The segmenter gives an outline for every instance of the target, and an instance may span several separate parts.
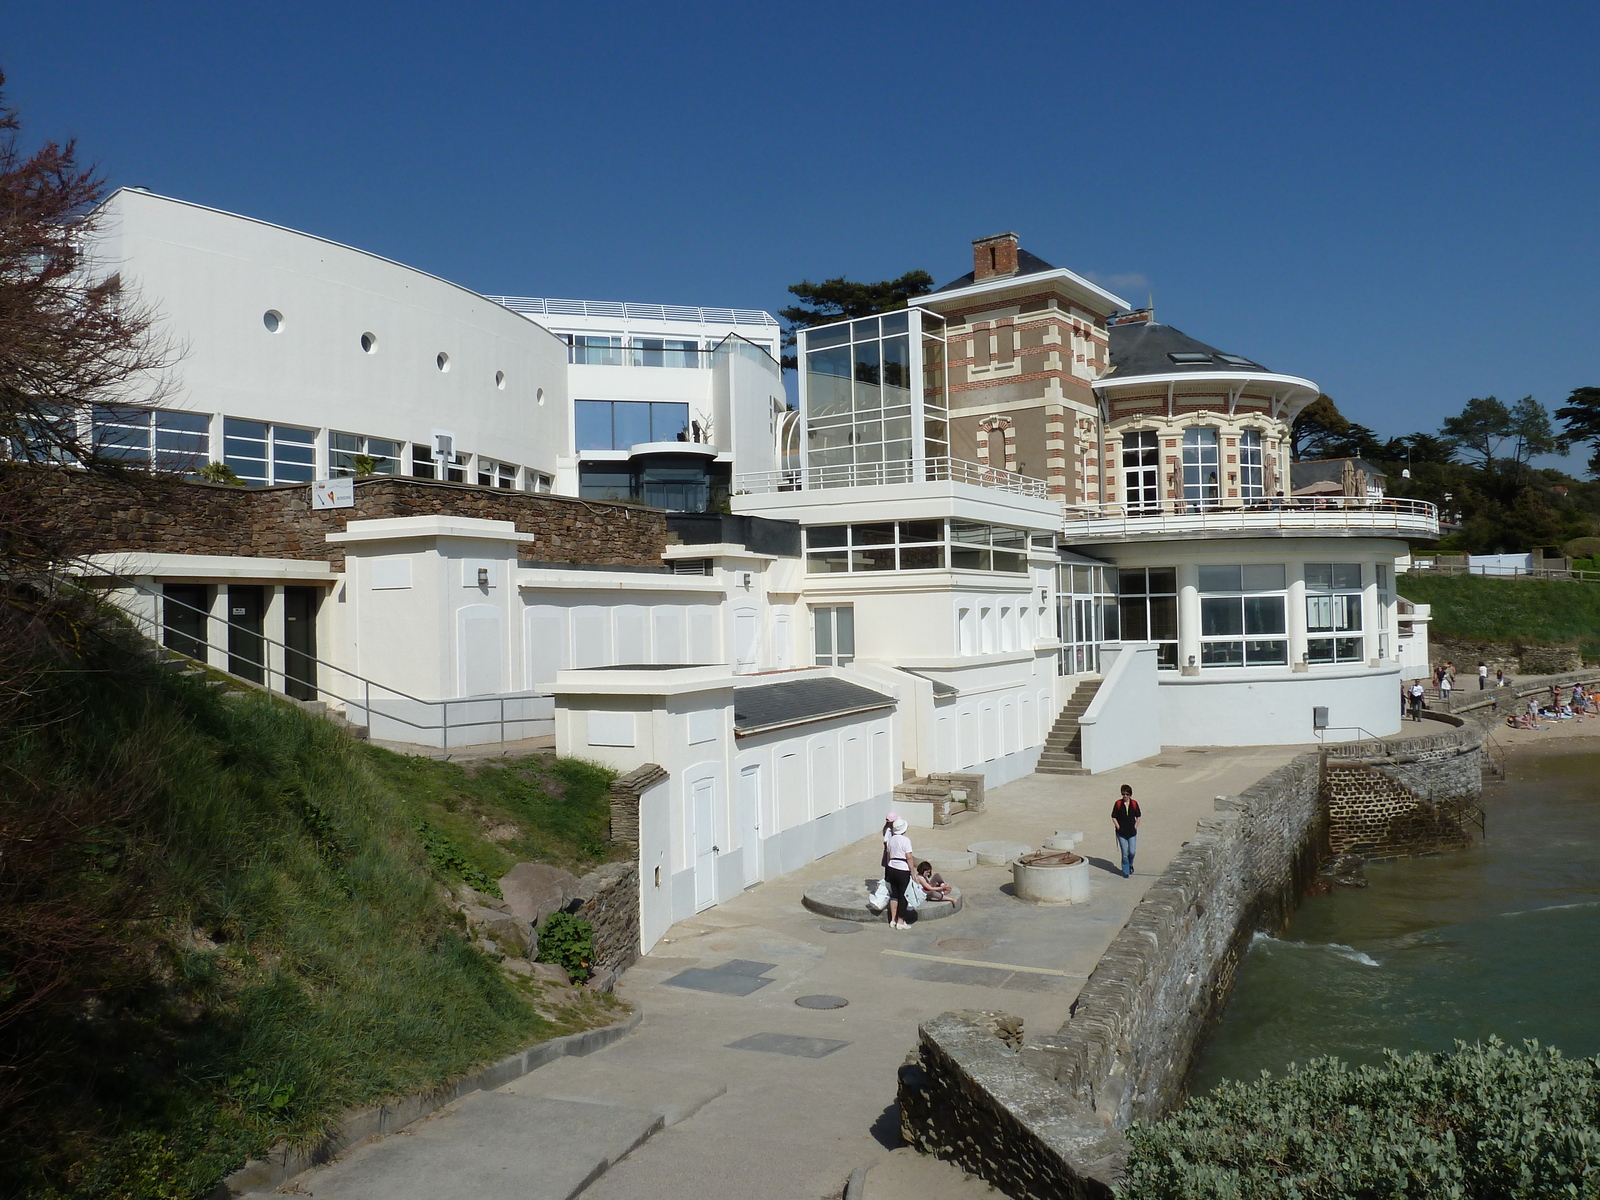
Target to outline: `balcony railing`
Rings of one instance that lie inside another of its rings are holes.
[[[714,351],[693,349],[573,345],[569,347],[569,363],[583,365],[639,367],[695,368],[710,368]]]
[[[920,461],[832,465],[736,475],[735,488],[736,493],[757,494],[929,482],[956,482],[1038,499],[1046,498],[1046,482],[1008,471],[941,456]]]
[[[1438,537],[1439,525],[1437,506],[1423,501],[1366,497],[1322,496],[1252,500],[1206,501],[1165,500],[1141,504],[1125,502],[1066,506],[1062,533],[1070,539],[1107,539],[1189,533],[1274,531],[1320,533],[1333,531],[1394,533],[1427,538]]]

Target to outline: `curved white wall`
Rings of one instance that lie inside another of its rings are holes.
[[[1326,706],[1329,710],[1328,741],[1354,740],[1367,735],[1390,736],[1400,732],[1399,704],[1401,669],[1398,663],[1388,662],[1381,667],[1319,668],[1303,673],[1281,671],[1229,672],[1234,678],[1220,678],[1214,674],[1186,677],[1160,672],[1161,742],[1169,746],[1228,746],[1314,743],[1313,707]]]

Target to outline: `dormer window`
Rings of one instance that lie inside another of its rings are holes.
[[[1176,364],[1184,366],[1195,365],[1211,365],[1212,358],[1211,354],[1192,352],[1174,352],[1168,354],[1169,359]]]

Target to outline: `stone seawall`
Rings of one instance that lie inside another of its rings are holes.
[[[1328,849],[1328,806],[1323,797],[1323,756],[1308,753],[1232,797],[1222,797],[1140,903],[1096,966],[1059,1031],[1017,1039],[1005,1014],[948,1013],[921,1026],[915,1058],[901,1070],[899,1093],[904,1137],[921,1150],[956,1162],[1020,1200],[1063,1200],[1108,1195],[1126,1157],[1120,1131],[1133,1121],[1158,1119],[1180,1102],[1192,1060],[1229,998],[1237,969],[1255,931],[1281,929]],[[1325,755],[1331,769],[1370,771],[1384,782],[1372,794],[1393,805],[1399,787],[1416,785],[1413,807],[1480,793],[1483,733],[1476,723],[1447,717],[1440,733],[1331,746]]]
[[[511,521],[530,536],[518,549],[521,559],[551,563],[660,567],[667,540],[666,513],[638,506],[390,476],[355,480],[353,509],[312,510],[308,484],[244,488],[128,472],[110,476],[77,470],[6,465],[0,468],[0,486],[16,490],[55,523],[74,531],[74,542],[86,554],[125,552],[263,557],[328,561],[335,571],[343,571],[344,547],[325,542],[326,534],[343,530],[348,521],[437,514]]]

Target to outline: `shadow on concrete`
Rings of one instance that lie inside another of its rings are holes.
[[[901,1127],[897,1103],[890,1103],[875,1120],[869,1131],[871,1135],[880,1145],[889,1150],[897,1149],[904,1144],[901,1134]]]
[[[1085,856],[1091,865],[1101,870],[1106,871],[1119,877],[1123,875],[1119,864],[1114,864],[1107,860],[1101,858],[1090,856]]]

